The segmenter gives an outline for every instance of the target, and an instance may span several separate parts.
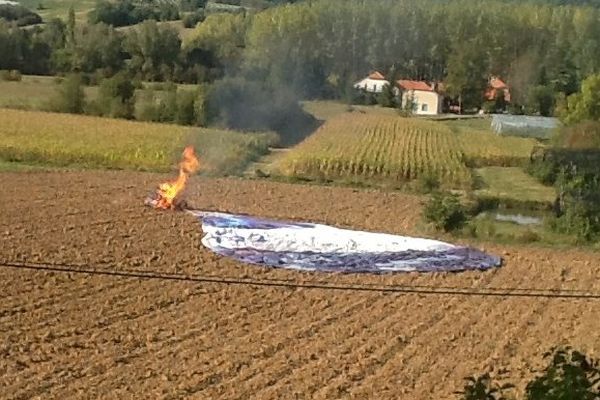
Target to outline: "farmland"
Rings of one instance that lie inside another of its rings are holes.
[[[444,123],[382,115],[353,113],[332,117],[313,135],[300,144],[283,159],[279,166],[281,173],[286,176],[314,180],[334,180],[356,182],[399,184],[426,177],[434,177],[450,188],[468,189],[472,186],[471,166],[501,166],[524,165],[536,141],[529,139],[499,137],[487,132],[460,129],[456,131]]]
[[[241,171],[246,164],[266,152],[271,136],[260,134],[244,134],[232,131],[211,129],[189,128],[173,125],[136,122],[75,115],[0,109],[0,160],[29,164],[37,164],[62,167],[69,166],[92,168],[127,169],[161,171],[169,170],[185,143],[194,143],[205,162],[204,171],[231,173]]]
[[[452,399],[466,376],[491,368],[493,375],[515,382],[521,388],[543,363],[541,354],[556,344],[568,344],[596,356],[600,351],[596,334],[600,326],[593,314],[598,305],[592,300],[540,298],[405,294],[236,285],[37,271],[0,267],[3,306],[0,315],[0,398],[214,398],[369,398],[376,392],[379,399]],[[308,273],[253,267],[218,257],[201,247],[199,222],[184,213],[160,212],[143,208],[142,201],[148,190],[171,175],[111,171],[107,172],[3,173],[0,195],[2,229],[1,262],[39,263],[94,268],[99,272],[152,272],[298,283],[324,282],[340,285],[408,285],[420,287],[463,287],[476,291],[491,288],[521,288],[557,290],[600,291],[600,255],[582,250],[484,244],[486,251],[503,256],[505,264],[496,271],[453,274],[343,275]],[[226,210],[276,218],[310,221],[399,234],[414,234],[420,211],[420,198],[400,193],[359,191],[349,188],[307,186],[235,179],[212,179],[193,177],[187,199],[198,208]]]

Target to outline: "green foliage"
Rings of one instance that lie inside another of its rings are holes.
[[[129,67],[132,72],[140,74],[144,79],[153,80],[169,80],[172,76],[173,72],[181,47],[181,41],[176,30],[169,26],[159,26],[155,20],[148,20],[137,26],[129,32],[124,43],[124,47],[131,56]]]
[[[179,11],[178,7],[175,3],[166,1],[145,1],[121,0],[117,2],[113,2],[106,0],[100,0],[96,3],[96,7],[89,14],[89,20],[91,24],[103,23],[114,26],[123,26],[136,24],[149,19],[161,21],[167,21],[179,19]]]
[[[419,191],[422,193],[431,193],[439,189],[441,185],[439,178],[437,175],[430,173],[426,173],[419,177],[418,181]]]
[[[568,348],[566,349],[558,349],[552,356],[552,360],[542,375],[538,377],[529,383],[526,388],[526,396],[527,400],[597,400],[600,396],[600,392],[598,385],[600,382],[600,370],[598,361],[592,359],[577,351]]]
[[[568,99],[568,107],[566,112],[563,116],[564,121],[568,124],[571,124],[587,120],[591,120],[596,121],[600,120],[600,74],[596,74],[587,78],[583,81],[580,93],[572,95]]]
[[[542,116],[552,116],[553,114],[555,103],[555,92],[551,87],[542,85],[530,87],[528,95],[527,104],[530,114],[539,114]]]
[[[469,377],[465,379],[467,381],[462,392],[456,392],[462,395],[461,400],[506,400],[502,393],[513,387],[511,385],[497,386],[493,381],[489,374],[487,373],[477,377]]]
[[[377,102],[380,106],[385,107],[393,108],[397,107],[396,95],[395,90],[396,87],[395,82],[395,75],[392,71],[388,80],[388,84],[383,86],[382,92],[377,96]]]
[[[181,11],[188,12],[195,12],[202,8],[206,7],[207,0],[179,0],[179,7]]]
[[[195,108],[195,100],[196,96],[194,92],[186,91],[184,90],[177,94],[175,118],[175,122],[182,125],[192,125],[196,121]]]
[[[524,400],[596,400],[600,398],[600,362],[568,347],[556,349],[546,354],[546,358],[551,357],[550,362],[541,374],[528,383],[526,387]],[[488,373],[477,377],[466,378],[467,382],[463,391],[457,392],[462,400],[503,400],[516,397],[505,397],[514,386],[510,384],[500,385],[493,381]]]
[[[200,89],[194,91],[182,89],[178,90],[175,86],[173,89],[161,92],[147,91],[138,99],[135,114],[135,118],[141,121],[162,122],[176,123],[182,125],[187,125],[206,126],[207,122],[205,112],[206,94],[204,90]]]
[[[488,84],[487,76],[489,71],[486,63],[485,48],[480,41],[483,38],[479,37],[478,39],[472,39],[466,42],[461,42],[455,50],[449,55],[448,64],[448,73],[446,80],[448,90],[448,94],[458,99],[460,107],[464,110],[468,110],[481,107],[483,96]]]
[[[597,170],[588,172],[577,171],[575,165],[568,168],[563,168],[562,173],[558,177],[556,185],[559,191],[560,199],[559,217],[554,226],[556,230],[563,233],[574,234],[580,239],[586,241],[593,241],[600,238],[600,174]]]
[[[132,118],[134,109],[134,97],[135,89],[131,80],[125,73],[120,73],[111,78],[105,79],[100,83],[98,98],[92,105],[93,109],[93,113],[100,115],[118,118]]]
[[[462,205],[458,196],[453,194],[436,192],[432,195],[426,205],[423,211],[423,215],[426,221],[432,224],[437,230],[441,230],[445,232],[450,232],[462,228],[467,221],[467,216],[465,207]]]
[[[9,22],[15,22],[19,26],[23,26],[37,24],[41,23],[42,19],[39,15],[20,5],[0,4],[0,18]]]
[[[597,241],[600,237],[600,173],[597,168],[600,160],[600,150],[550,149],[531,163],[530,172],[546,183],[554,185],[559,195],[554,207],[557,218],[551,223],[551,227],[558,232],[576,236],[581,241]]]
[[[557,139],[559,146],[571,149],[600,149],[600,121],[584,121],[562,129]]]
[[[236,71],[242,61],[243,50],[245,46],[245,41],[247,22],[243,14],[214,14],[207,17],[202,24],[198,25],[194,33],[188,42],[185,49],[188,54],[200,53],[209,64],[226,67],[232,71]]]
[[[186,28],[193,28],[199,23],[204,21],[205,20],[205,16],[203,12],[192,12],[194,13],[189,13],[184,16],[182,20],[183,26]]]
[[[57,96],[51,104],[50,106],[52,111],[77,114],[83,113],[85,108],[85,96],[83,88],[82,76],[78,74],[72,74],[67,76],[59,86]]]

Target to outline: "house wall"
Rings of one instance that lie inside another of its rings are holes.
[[[385,80],[377,80],[366,78],[354,84],[354,88],[365,90],[372,93],[381,93],[384,87],[390,83]]]
[[[436,92],[415,90],[413,91],[404,91],[402,95],[402,106],[405,107],[412,95],[412,100],[415,105],[414,114],[419,115],[436,115],[442,113],[442,100],[440,95]]]

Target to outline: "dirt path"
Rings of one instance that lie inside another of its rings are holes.
[[[513,381],[522,384],[541,363],[541,354],[557,344],[569,344],[598,357],[600,352],[598,301],[508,297],[403,295],[363,292],[258,287],[45,272],[0,267],[0,399],[52,398],[204,398],[211,399],[346,398],[415,399],[452,398],[464,377],[488,368],[501,378],[509,372]],[[107,172],[103,173],[3,173],[0,197],[0,261],[92,266],[100,271],[133,271],[308,282],[323,281],[338,284],[440,286],[471,288],[533,288],[600,291],[600,253],[487,245],[485,250],[505,256],[506,265],[497,271],[454,274],[340,275],[305,273],[248,266],[215,256],[200,245],[201,233],[197,220],[183,213],[158,212],[142,207],[143,198],[164,175]],[[303,220],[402,234],[413,233],[420,211],[419,198],[400,194],[327,187],[288,185],[262,181],[193,179],[188,198],[194,206],[270,217]]]
[[[243,174],[243,176],[250,178],[259,178],[271,175],[274,171],[276,163],[288,153],[292,149],[288,148],[270,148],[269,153],[247,167]]]

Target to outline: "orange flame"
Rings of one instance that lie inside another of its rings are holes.
[[[199,161],[195,154],[194,148],[188,145],[183,152],[183,158],[179,165],[179,175],[176,180],[160,184],[157,191],[158,199],[156,200],[155,207],[161,209],[169,209],[173,207],[173,204],[177,197],[185,187],[190,175],[198,170],[199,166]]]

